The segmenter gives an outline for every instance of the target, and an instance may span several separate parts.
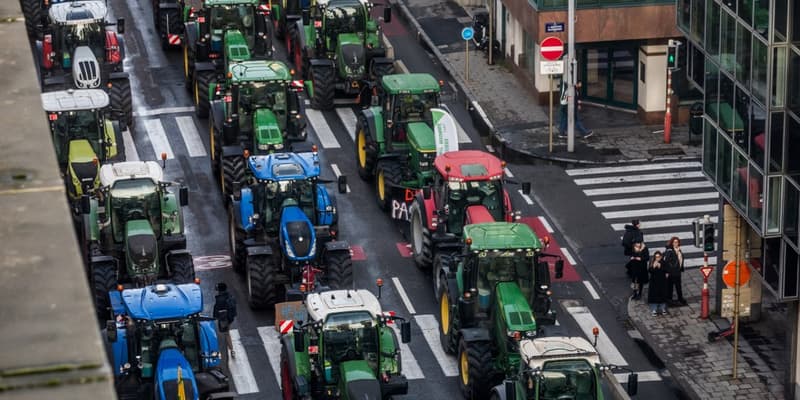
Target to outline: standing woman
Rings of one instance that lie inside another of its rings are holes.
[[[648,269],[650,274],[648,292],[648,301],[652,316],[660,314],[664,315],[667,314],[666,306],[666,302],[668,298],[668,275],[665,269],[665,265],[662,261],[662,254],[659,250],[653,254],[653,258]]]
[[[648,283],[649,279],[648,274],[648,263],[650,259],[649,250],[643,242],[636,242],[632,247],[631,256],[627,266],[632,282],[633,294],[632,299],[637,300],[641,298],[643,286]]]
[[[667,243],[666,249],[664,255],[664,259],[669,277],[669,286],[667,295],[667,299],[671,306],[684,306],[688,304],[683,295],[682,288],[682,273],[684,270],[684,259],[680,245],[680,239],[673,236]],[[677,300],[673,300],[673,292],[677,292]]]

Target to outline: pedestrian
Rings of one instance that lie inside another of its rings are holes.
[[[664,255],[664,260],[665,266],[669,275],[669,286],[667,299],[671,306],[684,306],[688,304],[683,295],[682,288],[682,273],[684,270],[684,258],[680,246],[680,239],[673,236],[667,243]],[[673,299],[673,293],[677,293],[677,300]]]
[[[667,313],[666,303],[668,296],[668,274],[662,259],[662,253],[659,251],[655,251],[648,269],[649,274],[648,301],[651,313],[654,316],[659,314],[666,315]]]
[[[574,117],[574,129],[582,138],[587,139],[593,135],[593,131],[586,128],[579,117],[579,112],[582,108],[582,81],[576,81],[574,88],[574,99],[573,103]],[[566,88],[566,84],[562,83],[560,116],[559,133],[559,137],[568,137],[568,98]]]
[[[224,336],[231,358],[235,358],[235,353],[229,333],[228,333],[230,325],[234,320],[237,314],[236,307],[236,302],[233,296],[227,289],[227,285],[223,282],[219,282],[216,286],[217,293],[215,296],[215,301],[213,309],[213,315],[216,320],[217,318],[218,327],[221,335]]]
[[[631,286],[633,290],[632,299],[637,301],[641,298],[643,286],[648,283],[649,279],[648,274],[648,263],[650,259],[649,250],[643,242],[636,242],[633,246],[633,251],[629,261],[626,265],[629,275],[631,278]]]
[[[633,244],[639,242],[644,243],[643,234],[639,228],[640,226],[640,221],[637,219],[633,219],[630,225],[624,225],[625,232],[622,238],[622,245],[624,249],[624,256],[631,256]]]

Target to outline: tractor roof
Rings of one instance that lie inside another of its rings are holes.
[[[459,151],[447,152],[439,156],[435,159],[434,164],[439,174],[446,178],[461,181],[478,181],[503,178],[504,168],[500,159],[489,153],[475,150],[461,150]],[[449,165],[450,172],[446,171]]]
[[[159,320],[179,318],[184,318],[201,312],[203,308],[202,292],[200,286],[193,283],[177,285],[169,283],[153,285],[141,288],[123,290],[122,300],[129,316],[135,319],[150,320]]]
[[[310,153],[278,153],[261,156],[251,156],[248,160],[249,168],[258,180],[300,180],[319,176],[320,172],[319,159],[318,154],[309,152]]]
[[[292,78],[289,68],[283,63],[279,61],[255,60],[248,60],[239,62],[231,63],[229,69],[231,73],[231,80],[236,83],[251,81],[290,81]]]
[[[358,5],[367,6],[368,2],[367,0],[317,0],[317,4],[321,6],[330,7],[336,7],[351,6]]]
[[[330,314],[359,311],[367,311],[375,318],[382,313],[381,305],[375,295],[371,291],[360,289],[358,290],[335,290],[318,293],[312,293],[307,296],[306,303],[309,316],[312,321],[325,321]]]
[[[163,171],[160,165],[154,161],[129,161],[103,165],[100,171],[101,186],[113,186],[114,183],[121,180],[144,178],[150,178],[156,184],[163,180]]]
[[[50,20],[56,23],[68,25],[87,23],[105,19],[107,12],[107,8],[103,1],[75,1],[71,2],[57,3],[51,5],[49,12]]]
[[[520,249],[532,249],[539,250],[542,246],[539,239],[529,226],[521,223],[499,222],[489,222],[476,224],[466,225],[463,232],[464,238],[470,238],[472,242],[469,248],[474,251],[485,250]]]
[[[520,353],[524,360],[528,360],[529,367],[533,368],[540,367],[547,361],[574,358],[580,358],[585,359],[592,366],[601,362],[597,351],[588,340],[581,337],[542,337],[540,338],[523,340],[520,344]]]
[[[438,82],[432,75],[425,73],[411,73],[409,74],[398,74],[386,75],[382,77],[382,84],[384,89],[390,94],[406,94],[437,93],[441,90]]]
[[[87,89],[73,90],[68,90],[41,93],[42,104],[45,112],[62,112],[88,110],[106,108],[109,104],[109,97],[106,92],[100,89]]]
[[[251,5],[256,6],[260,4],[260,0],[206,0],[204,3],[206,7],[223,6],[234,5]]]

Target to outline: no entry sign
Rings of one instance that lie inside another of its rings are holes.
[[[540,47],[540,53],[543,58],[547,60],[554,61],[560,59],[563,54],[564,49],[563,42],[559,38],[550,36],[546,38],[541,42]]]

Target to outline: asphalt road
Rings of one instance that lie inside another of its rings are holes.
[[[194,116],[191,99],[183,84],[181,52],[177,51],[163,52],[154,33],[150,3],[133,0],[111,0],[113,18],[125,17],[127,21],[125,66],[130,73],[134,95],[135,127],[125,138],[127,159],[158,160],[162,152],[167,152],[165,178],[185,184],[190,190],[190,204],[184,211],[189,249],[195,258],[197,276],[201,278],[206,299],[212,299],[215,282],[226,281],[239,301],[239,313],[232,336],[237,355],[230,365],[234,381],[242,399],[271,399],[279,397],[277,340],[273,312],[253,312],[246,305],[245,282],[231,270],[228,255],[227,216],[216,180],[212,177],[208,156],[208,124]],[[602,260],[609,267],[620,257],[619,240],[597,210],[586,202],[570,177],[558,167],[511,164],[507,167],[515,180],[533,182],[534,193],[529,199],[512,191],[512,201],[538,233],[554,238],[550,251],[566,250],[569,263],[565,279],[554,284],[560,324],[571,335],[588,335],[594,325],[602,329],[598,348],[605,361],[623,365],[640,373],[639,397],[656,400],[676,398],[670,381],[631,337],[623,314],[629,289],[621,274],[597,274],[585,266],[584,261]],[[355,109],[343,107],[311,117],[309,140],[321,144],[323,176],[333,177],[337,170],[348,177],[351,193],[338,196],[340,236],[354,247],[355,287],[374,289],[377,277],[384,280],[382,303],[384,308],[413,318],[412,341],[403,356],[404,369],[411,379],[408,398],[459,398],[455,357],[442,355],[435,323],[438,306],[431,290],[431,276],[416,269],[405,249],[406,241],[397,225],[375,205],[373,187],[357,178],[351,133],[355,123]],[[463,105],[454,101],[452,84],[442,69],[395,18],[386,31],[398,57],[412,71],[428,72],[445,81],[443,98],[464,131],[462,148],[487,150],[471,123]],[[285,49],[276,42],[276,58],[285,60]],[[591,243],[592,252],[573,251]]]

